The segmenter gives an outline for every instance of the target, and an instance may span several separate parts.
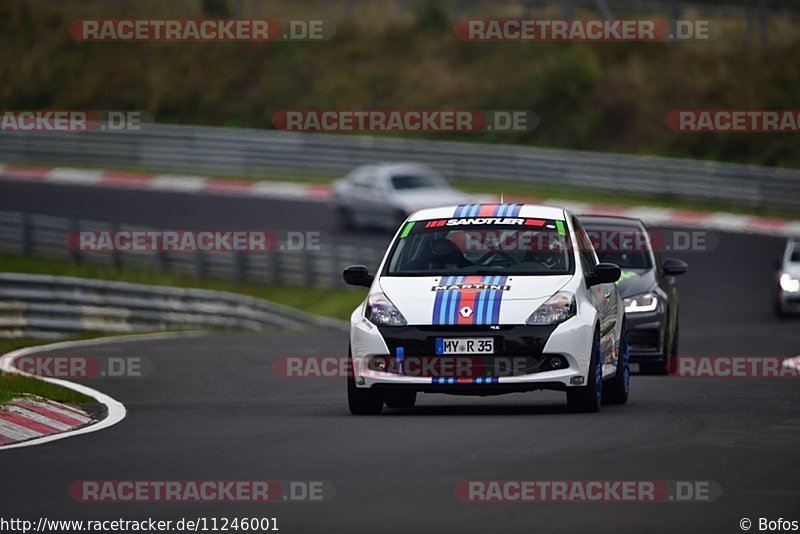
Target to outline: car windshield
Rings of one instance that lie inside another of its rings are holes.
[[[479,274],[486,275],[559,275],[574,273],[574,259],[564,221],[516,218],[453,218],[434,220],[410,222],[403,228],[392,249],[385,272],[388,276],[461,275]]]
[[[790,258],[790,262],[793,263],[800,263],[800,242],[795,242],[794,245],[793,251]]]
[[[428,174],[396,174],[391,176],[391,182],[394,189],[399,190],[419,189],[428,188],[442,188],[447,186],[447,182],[440,176]]]
[[[581,221],[591,241],[600,262],[617,264],[621,269],[652,269],[651,248],[646,231],[641,226],[604,224],[596,225]]]

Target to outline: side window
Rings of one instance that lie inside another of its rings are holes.
[[[585,231],[576,218],[572,217],[571,219],[579,249],[579,255],[584,273],[593,271],[598,262],[591,242]]]
[[[355,171],[349,176],[349,180],[352,186],[361,189],[364,187],[364,173],[363,168]]]
[[[371,194],[376,194],[380,189],[380,185],[377,180],[375,170],[373,167],[368,167],[359,171],[354,177],[352,181],[353,185],[359,190]]]
[[[660,251],[653,248],[652,241],[652,236],[649,229],[645,225],[640,225],[640,231],[644,232],[644,235],[646,235],[648,240],[648,252],[651,256],[651,260],[652,260],[657,272],[660,275],[662,272],[662,265],[663,259]]]
[[[383,186],[379,175],[375,167],[367,167],[362,170],[354,180],[354,184],[362,191],[375,195],[383,193]]]

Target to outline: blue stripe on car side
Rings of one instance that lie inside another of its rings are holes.
[[[446,308],[448,290],[439,290],[436,295],[433,313],[433,320],[434,324],[444,324],[444,311]],[[450,284],[451,277],[443,277],[440,282],[441,285],[446,286]]]
[[[504,293],[505,292],[501,289],[497,291],[497,304],[493,319],[493,324],[498,324],[499,322],[501,306]],[[497,283],[500,285],[505,285],[507,281],[508,276],[500,276]]]
[[[493,300],[492,291],[487,289],[486,293],[487,303],[485,312],[484,317],[484,324],[491,324],[492,311],[494,303]],[[487,283],[491,284],[494,277],[488,277]]]
[[[452,294],[451,295],[449,309],[447,316],[447,324],[457,324],[457,306],[460,299],[460,293],[458,290],[454,290],[448,292]],[[460,277],[456,277],[454,283],[459,284],[463,282],[463,276],[458,276]]]
[[[483,317],[483,311],[485,304],[485,291],[480,291],[476,297],[476,309],[474,310],[475,324],[485,324]]]

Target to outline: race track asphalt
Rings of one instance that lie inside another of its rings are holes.
[[[598,414],[568,414],[562,393],[538,392],[486,398],[422,395],[415,410],[389,410],[381,417],[348,416],[343,379],[288,379],[277,376],[271,366],[280,355],[346,355],[347,340],[344,334],[313,330],[302,334],[276,331],[254,334],[225,333],[100,345],[79,350],[81,355],[143,357],[152,372],[141,378],[91,379],[84,382],[118,399],[130,410],[127,419],[109,430],[1,454],[0,517],[81,519],[275,516],[282,532],[738,532],[742,517],[798,520],[800,419],[798,382],[794,379],[696,379],[659,376],[633,376],[630,402],[623,406],[607,406]],[[782,238],[719,233],[719,245],[712,251],[674,254],[690,262],[690,272],[680,279],[682,355],[792,356],[800,354],[800,320],[778,321],[771,311],[772,261],[781,252]],[[262,227],[315,230],[333,224],[332,215],[320,204],[147,193],[118,192],[118,204],[109,207],[110,191],[0,183],[0,208],[121,220],[179,227],[230,227],[254,224]],[[325,480],[335,487],[336,497],[324,503],[76,503],[66,492],[73,480],[159,480],[238,479]],[[610,503],[463,503],[454,496],[455,484],[463,479],[614,480],[705,480],[717,482],[723,494],[713,502]],[[337,238],[381,244],[386,236],[337,234]]]

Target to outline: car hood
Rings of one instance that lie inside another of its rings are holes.
[[[468,195],[460,191],[452,189],[413,189],[415,190],[397,191],[394,193],[395,201],[408,211],[411,212],[423,209],[438,207],[462,203],[470,203],[473,199]]]
[[[655,269],[622,269],[622,273],[617,285],[620,295],[624,298],[630,297],[642,293],[654,290],[657,285],[655,273]]]
[[[573,275],[541,276],[474,276],[380,277],[379,288],[400,311],[410,325],[499,324],[523,324],[533,311],[572,279]]]

